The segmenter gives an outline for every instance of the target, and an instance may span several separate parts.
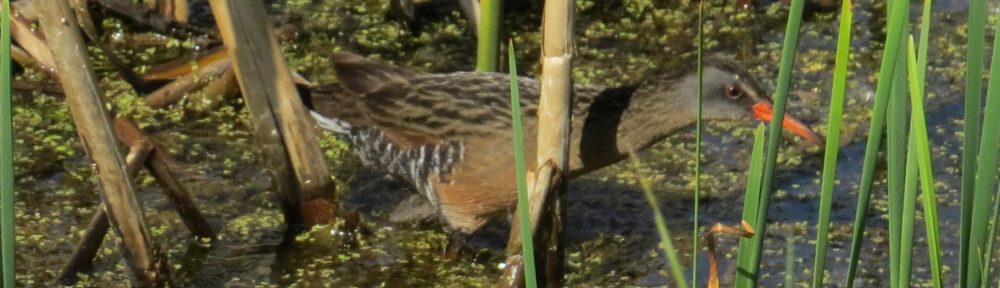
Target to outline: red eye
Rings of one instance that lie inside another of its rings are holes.
[[[726,91],[725,92],[727,97],[731,99],[737,99],[741,98],[744,94],[744,92],[738,87],[734,85],[731,85],[726,87]]]

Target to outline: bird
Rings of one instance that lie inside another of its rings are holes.
[[[517,197],[515,176],[509,75],[502,73],[473,72],[421,73],[369,60],[356,54],[337,52],[330,57],[338,82],[322,85],[303,99],[318,126],[342,137],[365,164],[399,177],[413,186],[451,230],[467,234],[477,231],[492,217],[509,212]],[[650,77],[633,86],[605,87],[594,85],[574,85],[569,156],[567,176],[571,179],[618,162],[694,124],[697,117],[697,76],[693,65]],[[772,119],[772,105],[756,77],[735,62],[721,57],[706,57],[703,68],[703,120],[757,118],[766,122]],[[518,77],[526,159],[535,159],[536,116],[540,85],[534,78]],[[807,141],[821,145],[822,141],[809,127],[790,115],[785,115],[782,126]],[[528,172],[535,168],[535,161],[527,161]]]

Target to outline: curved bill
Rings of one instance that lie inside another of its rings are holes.
[[[806,141],[822,147],[824,146],[823,140],[807,126],[792,116],[786,113],[783,118],[782,127],[801,137]],[[752,106],[752,110],[755,117],[766,122],[770,122],[773,118],[773,110],[771,102],[764,100],[758,102]]]

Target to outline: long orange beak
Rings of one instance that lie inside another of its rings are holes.
[[[821,147],[824,146],[823,140],[808,127],[797,119],[786,113],[783,119],[782,124],[783,128],[788,130],[804,139],[808,142],[815,144]],[[752,110],[756,118],[769,123],[773,118],[773,109],[770,101],[764,100],[758,102],[752,106]]]

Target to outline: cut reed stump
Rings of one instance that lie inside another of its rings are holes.
[[[167,265],[162,265],[163,257],[155,253],[149,230],[145,223],[139,203],[135,196],[131,181],[125,170],[126,164],[118,142],[112,131],[110,121],[96,81],[97,77],[92,70],[86,52],[81,33],[74,14],[66,0],[53,0],[48,2],[46,9],[41,9],[40,25],[52,52],[56,70],[58,75],[74,75],[74,77],[60,77],[60,81],[66,93],[66,101],[88,154],[94,163],[99,177],[103,204],[111,225],[122,239],[123,253],[127,268],[137,280],[132,283],[139,286],[163,286]]]
[[[334,196],[335,186],[331,180],[308,112],[302,103],[293,81],[293,75],[286,65],[262,3],[258,1],[242,1],[210,0],[210,4],[234,70],[243,96],[251,117],[253,128],[264,155],[274,188],[281,196],[285,219],[292,235],[311,226],[328,223],[336,208]]]
[[[114,128],[122,142],[129,147],[135,147],[149,143],[152,147],[152,151],[147,160],[143,163],[160,186],[164,188],[164,192],[170,200],[183,222],[193,235],[203,238],[215,238],[215,234],[194,203],[190,194],[180,183],[174,175],[170,163],[175,162],[165,148],[154,142],[146,135],[140,129],[133,121],[123,118],[115,118],[114,123]]]
[[[528,196],[533,238],[540,245],[534,246],[539,265],[537,273],[545,281],[539,284],[549,287],[558,287],[562,285],[564,262],[564,251],[561,239],[563,219],[565,214],[566,174],[568,163],[569,140],[571,135],[572,79],[571,75],[572,52],[572,38],[574,2],[566,0],[549,0],[544,3],[543,13],[541,90],[538,108],[537,169],[529,175]],[[519,221],[516,216],[512,224],[507,249],[507,262],[499,283],[500,287],[524,287],[526,283]]]

